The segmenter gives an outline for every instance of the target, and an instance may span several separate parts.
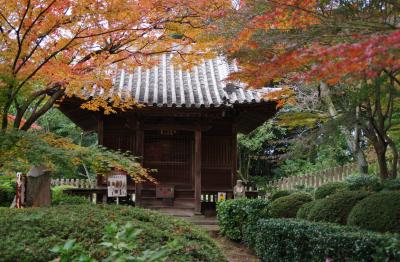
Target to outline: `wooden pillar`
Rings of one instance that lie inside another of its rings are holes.
[[[98,143],[99,145],[103,145],[104,143],[104,120],[102,115],[99,115],[98,122],[98,129],[97,127],[98,135]]]
[[[237,125],[234,123],[232,126],[232,170],[231,187],[233,188],[235,186],[237,178]]]
[[[202,135],[200,127],[196,127],[195,133],[195,137],[194,158],[194,176],[195,198],[195,213],[200,215],[201,211],[201,161],[202,163],[201,157],[201,153]]]
[[[140,122],[138,121],[137,120],[136,137],[136,146],[135,150],[136,152],[136,156],[140,157],[140,162],[143,167],[143,160],[144,140],[144,131],[142,126]],[[135,204],[136,206],[140,206],[141,194],[142,185],[140,183],[136,183],[135,186]]]

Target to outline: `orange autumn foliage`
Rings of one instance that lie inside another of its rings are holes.
[[[189,0],[185,1],[171,0],[99,0],[95,1],[83,0],[0,0],[0,90],[3,97],[0,107],[4,117],[14,106],[17,112],[14,127],[19,128],[21,119],[25,117],[27,121],[21,128],[26,129],[55,103],[65,96],[74,96],[86,99],[90,93],[95,93],[95,99],[85,106],[92,110],[105,110],[106,114],[118,108],[126,109],[134,105],[134,101],[122,100],[106,92],[111,89],[113,69],[124,67],[130,68],[135,65],[152,65],[152,55],[168,52],[174,52],[188,63],[195,62],[197,58],[209,55],[209,48],[217,39],[204,36],[203,32],[211,28],[210,20],[218,18],[222,10],[231,2],[222,0]],[[8,125],[7,118],[3,117],[2,122],[3,129]],[[100,89],[105,92],[93,92]]]
[[[224,51],[232,58],[236,59],[241,68],[240,72],[231,76],[232,79],[239,79],[253,86],[261,87],[274,82],[286,81],[301,82],[313,82],[324,81],[332,85],[342,82],[376,77],[379,73],[385,70],[392,72],[400,70],[400,28],[397,19],[400,14],[400,7],[391,1],[338,1],[294,0],[248,0],[242,2],[241,8],[225,14],[225,25],[219,33],[224,33],[228,27],[236,29],[224,34],[227,38],[224,44]]]

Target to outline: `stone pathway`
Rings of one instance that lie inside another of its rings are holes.
[[[223,252],[228,261],[229,262],[261,262],[253,253],[253,252],[244,245],[230,240],[224,237],[219,235],[219,228],[215,217],[210,218],[201,216],[196,217],[185,218],[190,222],[197,225],[207,231],[210,235],[215,241],[217,245]]]

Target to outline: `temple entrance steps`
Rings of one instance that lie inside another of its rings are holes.
[[[164,208],[183,209],[194,209],[195,205],[194,198],[185,198],[165,199],[158,199],[154,197],[141,197],[139,207],[150,208]]]
[[[218,222],[216,217],[214,216],[210,217],[202,215],[195,214],[194,209],[174,208],[168,208],[164,207],[162,208],[151,208],[163,214],[164,214],[176,217],[181,218],[193,224],[203,227],[203,226],[213,228],[217,228],[218,226]]]
[[[183,208],[165,207],[150,207],[150,209],[154,210],[163,214],[164,214],[185,219],[191,218],[191,217],[195,216],[194,208]]]
[[[175,189],[174,199],[164,198],[156,198],[156,191],[155,187],[148,187],[142,189],[140,198],[138,199],[139,205],[141,207],[154,209],[159,208],[185,209],[194,209],[195,207],[194,190],[190,189]]]

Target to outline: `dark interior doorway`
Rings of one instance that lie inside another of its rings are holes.
[[[164,130],[153,130],[144,132],[144,167],[158,170],[152,175],[157,179],[160,184],[173,185],[179,188],[184,188],[188,189],[193,187],[192,167],[193,155],[193,143],[194,139],[193,132],[186,131]]]

